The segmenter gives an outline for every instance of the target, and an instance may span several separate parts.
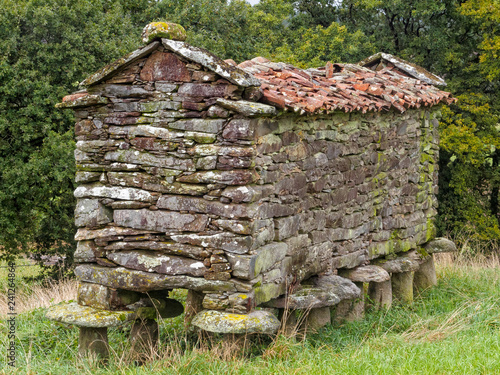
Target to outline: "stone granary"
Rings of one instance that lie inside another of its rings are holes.
[[[302,70],[285,63],[274,63],[260,57],[236,65],[232,60],[223,61],[209,52],[185,43],[183,29],[174,24],[154,23],[145,28],[145,46],[108,65],[83,81],[84,90],[65,97],[58,107],[74,109],[76,118],[76,236],[75,273],[80,282],[78,302],[54,306],[48,313],[49,318],[81,327],[80,350],[107,353],[106,329],[133,320],[132,343],[154,344],[157,336],[156,317],[172,317],[183,313],[183,305],[168,296],[173,288],[187,289],[186,321],[203,330],[222,333],[277,332],[282,318],[285,327],[294,323],[295,313],[283,314],[284,309],[308,311],[306,327],[317,328],[331,320],[354,319],[363,313],[365,300],[375,307],[389,307],[394,297],[410,303],[414,288],[426,288],[436,283],[432,253],[455,250],[451,241],[435,238],[436,199],[438,170],[438,119],[440,106],[454,101],[450,94],[434,87],[445,83],[433,74],[387,54],[376,54],[358,65],[329,63],[323,68]]]

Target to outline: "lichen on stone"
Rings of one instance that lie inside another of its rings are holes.
[[[144,43],[149,43],[157,38],[164,38],[173,40],[184,41],[186,38],[186,31],[181,25],[173,23],[167,22],[153,22],[145,26],[142,33],[142,39]]]

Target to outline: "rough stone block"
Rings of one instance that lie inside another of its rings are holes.
[[[112,222],[113,218],[113,213],[111,209],[105,206],[96,199],[79,199],[76,206],[75,213],[75,225],[78,227],[94,227],[106,224]]]
[[[145,209],[140,210],[115,210],[113,214],[114,221],[117,225],[137,229],[141,229],[164,232],[170,229],[175,229],[193,232],[203,231],[206,227],[208,222],[208,218],[206,215],[182,214],[177,212],[153,211]]]

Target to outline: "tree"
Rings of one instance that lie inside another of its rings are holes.
[[[0,222],[0,259],[11,258],[20,253],[49,254],[66,255],[69,265],[74,245],[73,237],[75,230],[73,222],[74,199],[72,193],[74,189],[73,127],[74,121],[71,113],[58,111],[53,107],[65,95],[77,89],[77,83],[104,64],[132,49],[139,41],[139,31],[135,28],[119,2],[104,0],[30,0],[26,1],[0,0],[0,115]]]

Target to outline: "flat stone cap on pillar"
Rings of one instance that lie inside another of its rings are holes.
[[[457,248],[454,242],[445,238],[434,238],[436,239],[432,240],[425,245],[425,249],[427,253],[431,254],[435,253],[452,252],[456,252]]]
[[[49,319],[62,323],[75,325],[81,327],[95,328],[114,327],[120,326],[128,322],[135,320],[137,316],[134,311],[114,311],[102,310],[80,305],[76,302],[63,302],[50,307],[45,316]]]
[[[390,276],[388,272],[382,268],[378,266],[374,265],[368,265],[366,266],[362,266],[351,269],[343,270],[345,269],[339,270],[339,275],[347,278],[354,282],[382,282],[390,280]]]
[[[196,315],[192,322],[193,325],[203,330],[216,333],[221,333],[240,334],[251,333],[274,334],[279,328],[280,322],[271,312],[263,310],[256,310],[248,314],[237,314],[211,310],[204,310]]]
[[[303,285],[292,293],[282,297],[269,301],[265,305],[269,307],[295,309],[308,309],[326,307],[335,305],[339,303],[343,300],[356,298],[361,294],[360,290],[351,280],[335,275],[329,276],[318,276],[311,278],[312,285]]]
[[[376,261],[374,264],[381,267],[385,270],[390,273],[399,273],[416,271],[419,267],[419,262],[415,259],[416,257],[409,254],[404,255],[394,259],[381,259]]]

